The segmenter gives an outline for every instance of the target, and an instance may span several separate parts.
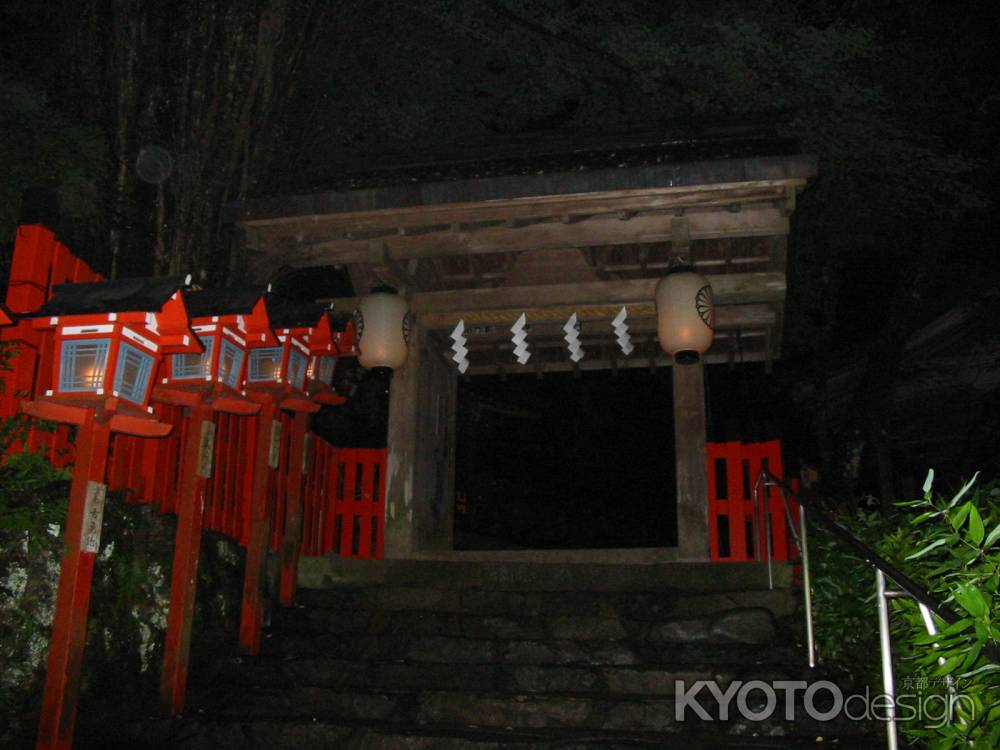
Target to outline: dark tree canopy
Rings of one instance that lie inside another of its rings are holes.
[[[628,0],[398,0],[376,3],[359,0],[205,0],[57,0],[4,4],[2,14],[4,103],[2,165],[10,176],[0,197],[4,231],[9,233],[16,191],[34,181],[60,185],[71,213],[92,216],[112,273],[194,271],[202,281],[225,282],[239,266],[240,252],[220,218],[223,206],[246,196],[309,190],[334,176],[347,155],[376,151],[552,130],[607,132],[654,128],[684,132],[700,121],[772,121],[820,157],[820,178],[800,199],[790,244],[784,390],[775,391],[775,404],[789,402],[791,390],[809,395],[795,409],[827,465],[856,430],[869,448],[894,442],[890,403],[908,337],[964,298],[982,294],[991,283],[989,239],[997,222],[986,206],[996,184],[996,124],[1000,101],[989,73],[996,24],[990,2],[967,3],[959,10],[927,0],[873,4],[841,1]],[[157,185],[139,179],[135,160],[147,145],[164,148],[172,160],[172,173]],[[825,408],[828,381],[841,367],[861,363],[849,408]]]

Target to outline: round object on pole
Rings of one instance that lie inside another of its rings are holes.
[[[159,146],[150,145],[141,149],[136,159],[136,173],[140,180],[150,184],[161,184],[169,178],[173,171],[173,159],[169,151]]]
[[[705,278],[688,265],[676,265],[657,284],[655,292],[658,340],[663,351],[674,356],[678,364],[689,364],[699,361],[701,355],[711,347],[714,335],[714,306],[711,286]]]
[[[391,370],[399,367],[406,361],[408,341],[412,318],[405,300],[393,287],[375,287],[370,293],[361,298],[354,313],[354,320],[359,352],[358,359],[360,364],[367,369],[386,368]]]

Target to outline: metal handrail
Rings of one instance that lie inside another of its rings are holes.
[[[754,484],[752,525],[755,543],[759,543],[758,528],[760,510],[763,506],[769,585],[773,589],[772,552],[772,519],[766,496],[763,504],[759,500],[760,488],[777,488],[781,491],[785,515],[802,559],[804,599],[809,666],[816,667],[816,660],[811,591],[811,576],[807,537],[807,507],[809,517],[814,518],[828,531],[851,548],[863,560],[875,568],[880,644],[884,694],[890,698],[886,707],[886,721],[887,743],[889,750],[898,750],[898,736],[895,712],[895,681],[892,663],[888,599],[908,596],[916,601],[928,634],[934,636],[938,633],[931,611],[949,625],[961,619],[955,612],[935,599],[929,591],[912,580],[835,520],[822,506],[808,498],[804,498],[785,482],[763,468]],[[988,643],[983,653],[992,661],[1000,665],[1000,644]],[[799,503],[799,528],[797,533],[788,503],[789,495]],[[947,681],[949,692],[956,697],[955,681],[949,677]],[[886,584],[887,578],[893,581],[901,590],[890,590]],[[939,657],[939,663],[944,663],[944,659]]]
[[[850,547],[862,560],[879,569],[899,587],[917,601],[922,603],[949,625],[961,619],[953,610],[936,600],[929,590],[918,584],[880,555],[873,548],[857,538],[848,530],[840,524],[820,505],[811,499],[801,496],[784,481],[764,468],[759,475],[755,489],[759,484],[780,489],[786,502],[789,496],[803,508],[807,509],[809,517]],[[768,565],[771,565],[770,544],[768,542]]]

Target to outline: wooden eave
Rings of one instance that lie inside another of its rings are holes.
[[[570,369],[560,326],[575,311],[583,324],[584,369],[667,364],[655,345],[653,289],[674,255],[685,255],[712,281],[718,307],[718,340],[706,359],[710,362],[769,361],[779,355],[785,288],[786,240],[797,195],[816,174],[815,158],[801,155],[764,157],[551,174],[522,175],[334,192],[245,203],[233,212],[237,223],[247,232],[251,274],[261,282],[282,266],[336,265],[346,268],[357,291],[382,282],[398,287],[407,295],[419,322],[444,351],[450,346],[446,331],[463,319],[468,331],[472,373]],[[523,368],[512,360],[509,327],[523,311],[532,327],[528,342],[536,356]],[[626,305],[636,351],[628,359],[618,352],[609,321]],[[353,308],[354,299],[340,299],[333,306],[342,313]]]

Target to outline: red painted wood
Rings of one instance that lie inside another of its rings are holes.
[[[774,488],[769,490],[761,506],[755,535],[748,532],[753,519],[753,486],[763,466],[779,477],[784,476],[780,441],[774,440],[756,444],[726,443],[709,443],[707,449],[709,498],[709,526],[711,559],[715,561],[736,562],[765,560],[766,530],[766,517],[770,514],[772,534],[772,557],[776,560],[786,560],[795,554],[794,543],[788,532],[787,521],[780,491]],[[718,459],[724,461],[727,488],[724,496],[718,484],[715,464]],[[720,519],[726,519],[729,531],[724,534],[720,531]],[[790,501],[790,508],[797,523],[797,507]]]
[[[271,528],[270,545],[272,550],[279,551],[283,543],[286,516],[288,483],[287,478],[290,467],[290,459],[292,428],[292,418],[288,412],[280,409],[281,433],[280,437],[279,464],[277,470],[272,473],[270,479],[271,494],[273,501],[271,508]]]
[[[289,459],[285,476],[286,485],[285,500],[285,524],[282,542],[281,555],[280,601],[283,606],[290,606],[294,604],[297,581],[298,562],[302,540],[302,497],[306,466],[304,466],[304,445],[309,423],[309,414],[298,411],[291,420]]]
[[[361,558],[380,558],[384,552],[385,472],[386,451],[382,449],[331,449],[324,458],[326,465],[323,485],[325,497],[311,511],[314,526],[311,534],[316,540],[310,551],[303,554],[324,554],[329,551],[342,556]]]
[[[66,522],[65,543],[48,657],[48,663],[37,744],[38,750],[68,749],[72,746],[86,634],[92,578],[96,553],[82,551],[81,546],[88,481],[104,482],[111,428],[106,422],[98,422],[92,414],[79,428],[77,439],[77,463],[74,468]]]
[[[27,313],[38,309],[48,298],[50,273],[55,252],[55,236],[52,231],[40,225],[22,225],[17,228],[6,297],[6,305],[13,313]]]
[[[362,481],[361,502],[365,507],[364,512],[361,516],[360,529],[360,538],[358,548],[358,557],[368,559],[373,557],[372,533],[373,521],[371,510],[371,504],[377,501],[374,484],[375,478],[375,463],[369,455],[361,454],[358,462],[362,468]]]
[[[119,491],[127,488],[128,470],[130,463],[130,444],[133,439],[130,435],[116,434],[111,442],[111,453],[109,457],[108,484],[110,490]]]
[[[268,465],[272,421],[277,416],[275,403],[266,400],[257,416],[256,447],[254,459],[252,493],[250,499],[250,525],[247,546],[239,638],[240,650],[249,655],[259,654],[264,606],[264,577],[269,538],[271,509],[268,494],[272,471]]]
[[[209,480],[198,476],[200,440],[203,423],[212,423],[213,414],[209,406],[199,405],[191,410],[189,431],[183,447],[182,475],[172,571],[171,600],[168,616],[160,694],[161,705],[168,716],[178,715],[184,710],[190,651],[192,622],[195,604],[206,488]]]

